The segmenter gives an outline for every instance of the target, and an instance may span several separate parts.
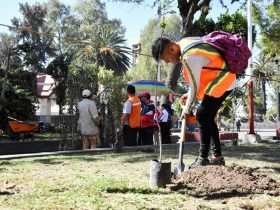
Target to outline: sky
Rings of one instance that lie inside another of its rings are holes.
[[[144,28],[149,19],[157,17],[157,11],[154,7],[154,9],[147,5],[141,5],[122,3],[118,2],[106,1],[102,0],[106,3],[106,8],[107,14],[109,19],[117,18],[121,20],[123,24],[126,28],[126,34],[125,34],[127,41],[127,45],[131,47],[135,42],[139,41],[140,33]],[[4,7],[0,7],[0,15],[1,13],[0,23],[3,24],[12,25],[10,20],[14,17],[21,17],[21,15],[18,10],[19,10],[19,3],[23,3],[27,2],[33,4],[36,2],[45,2],[45,0],[7,0]],[[65,4],[72,6],[78,0],[59,0]],[[8,32],[7,28],[0,26],[0,32]]]
[[[107,14],[109,19],[117,18],[121,20],[123,24],[126,28],[126,32],[125,36],[127,40],[127,46],[130,47],[139,40],[141,32],[144,28],[148,21],[153,18],[157,18],[157,8],[151,8],[152,0],[148,0],[145,2],[151,2],[150,5],[143,5],[114,2],[111,0],[100,0],[106,3],[106,8]],[[5,0],[5,6],[0,6],[0,15],[1,13],[0,23],[4,24],[11,25],[10,20],[14,17],[21,17],[21,15],[18,10],[19,10],[19,3],[23,3],[28,2],[29,4],[33,4],[36,2],[44,2],[47,0]],[[214,0],[212,4],[213,12],[210,13],[215,16],[211,18],[216,18],[218,14],[226,11],[221,7],[218,0]],[[72,6],[78,0],[59,0],[67,5]],[[176,11],[177,14],[179,14],[177,7],[176,8],[177,1],[174,1],[172,9]],[[0,26],[0,32],[8,32],[7,28]],[[233,6],[230,10],[234,10]]]

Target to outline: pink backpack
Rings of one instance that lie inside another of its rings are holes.
[[[209,44],[219,50],[220,52],[224,57],[226,61],[231,72],[236,74],[241,73],[247,68],[248,64],[248,59],[252,56],[251,52],[248,47],[246,41],[238,34],[231,34],[226,32],[220,31],[214,31],[205,36],[202,37],[202,41]]]

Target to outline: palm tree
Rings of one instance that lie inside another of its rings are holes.
[[[86,59],[95,62],[99,65],[105,67],[106,69],[110,69],[114,71],[115,75],[119,76],[125,74],[131,64],[128,56],[130,53],[130,49],[124,45],[126,40],[125,40],[123,35],[109,25],[103,25],[98,27],[97,33],[92,30],[92,34],[87,35],[91,37],[88,39],[86,39],[81,42],[83,44],[82,51],[79,52],[79,57],[84,60]]]

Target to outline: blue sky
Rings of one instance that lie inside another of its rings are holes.
[[[125,34],[127,41],[127,45],[131,48],[132,44],[139,40],[140,35],[145,26],[149,19],[157,17],[157,8],[152,8],[148,5],[143,5],[131,4],[116,2],[112,2],[112,0],[103,0],[106,4],[106,8],[109,19],[116,18],[120,19],[126,28],[126,34]],[[31,4],[38,2],[42,2],[46,0],[5,0],[5,6],[0,7],[0,15],[1,13],[0,23],[10,25],[10,21],[14,16],[19,17],[22,15],[18,11],[19,7],[19,3],[23,3],[27,2]],[[218,14],[225,12],[225,9],[221,8],[219,1],[215,0],[211,4],[214,11],[210,13],[214,15],[214,20]],[[73,5],[78,0],[60,0],[67,5]],[[179,14],[178,10],[176,7],[177,1],[175,1],[173,9]],[[7,28],[0,26],[0,32],[7,31]],[[230,9],[234,10],[238,4],[235,4],[235,6]],[[145,2],[153,2],[152,0]]]
[[[139,40],[140,33],[144,28],[149,19],[157,17],[157,10],[145,5],[127,4],[117,2],[107,1],[102,1],[106,3],[106,8],[109,19],[116,18],[120,19],[126,28],[126,37],[128,46],[130,46],[134,43]],[[0,23],[10,25],[10,21],[14,16],[19,17],[22,15],[18,11],[19,7],[19,3],[23,3],[27,2],[31,4],[38,2],[38,0],[7,0],[4,7],[0,7],[0,15],[1,13]],[[67,5],[73,5],[78,0],[60,0]],[[0,31],[3,32],[3,31],[8,32],[7,28],[0,26]]]

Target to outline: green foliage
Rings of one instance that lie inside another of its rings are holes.
[[[202,36],[211,32],[215,30],[215,22],[211,19],[207,19],[206,16],[201,15],[199,19],[195,21],[194,20],[193,26],[192,24],[190,31],[191,29],[192,36]]]
[[[280,38],[280,2],[277,0],[275,1],[265,1],[255,2],[254,7],[254,20],[258,25],[260,27],[261,33],[260,32],[261,38],[261,45],[263,49],[264,50],[268,53],[275,53],[279,55],[279,51],[280,46],[279,42]]]
[[[172,109],[174,109],[176,117],[177,116],[181,116],[182,110],[182,109],[179,103],[180,98],[176,98],[174,102],[172,104]]]
[[[269,110],[268,108],[266,115],[264,117],[265,120],[270,120],[268,121],[276,122],[277,120],[277,108],[276,106],[272,106]]]
[[[157,80],[157,68],[158,70],[157,64],[152,57],[146,56],[141,56],[140,54],[139,62],[132,66],[132,70],[128,73],[132,77],[132,81],[142,80],[144,79],[148,79]],[[141,53],[145,55],[151,55],[151,46],[154,40],[159,37],[161,33],[161,29],[159,19],[151,19],[147,24],[140,36],[141,49]],[[181,25],[181,21],[178,15],[173,15],[169,16],[171,17],[165,18],[166,26],[162,31],[162,35],[170,38],[175,40],[179,40],[182,26]],[[161,70],[161,80],[163,81],[167,76],[170,65],[162,63]]]
[[[68,90],[67,88],[68,103],[72,109],[73,108],[81,98],[81,94],[83,89],[89,89],[95,95],[97,94],[98,88],[98,72],[99,68],[97,65],[93,64],[89,64],[75,63],[77,64],[73,64],[69,67],[68,80]],[[71,108],[70,111],[72,111]]]
[[[218,17],[218,20],[216,24],[215,30],[222,30],[231,33],[238,33],[243,36],[246,40],[247,38],[248,31],[247,28],[247,19],[245,16],[238,12],[235,13],[231,15],[228,13],[223,14]],[[253,42],[255,41],[256,35],[256,31],[254,26],[253,28]]]
[[[127,85],[127,80],[129,79],[124,76],[117,76],[119,77],[114,76],[114,75],[113,71],[109,70],[107,70],[103,67],[101,67],[100,66],[98,75],[99,83],[105,87],[103,88],[106,88],[105,94],[106,92],[107,103],[110,107],[116,117],[121,113],[122,107],[122,102],[125,98],[124,97],[125,95],[123,91],[125,90],[125,86]]]
[[[12,25],[18,28],[25,28],[25,30],[17,31],[17,39],[18,47],[21,51],[23,55],[23,59],[24,63],[27,67],[31,67],[32,71],[37,72],[42,72],[44,69],[44,65],[49,57],[54,55],[55,50],[52,44],[53,37],[49,36],[42,36],[42,34],[49,34],[50,30],[45,23],[46,12],[46,8],[41,4],[37,3],[33,5],[30,5],[27,3],[24,4],[20,3],[20,8],[19,10],[23,16],[23,19],[18,18],[14,17],[12,20]]]
[[[6,96],[7,100],[1,101],[0,105],[0,128],[6,129],[7,123],[7,116],[9,116],[21,120],[34,120],[36,106],[33,104],[37,102],[36,95],[36,86],[35,82],[36,74],[21,69],[17,69],[12,72],[8,76],[9,80],[6,92]],[[0,69],[0,75],[3,76],[3,71],[4,70]]]

